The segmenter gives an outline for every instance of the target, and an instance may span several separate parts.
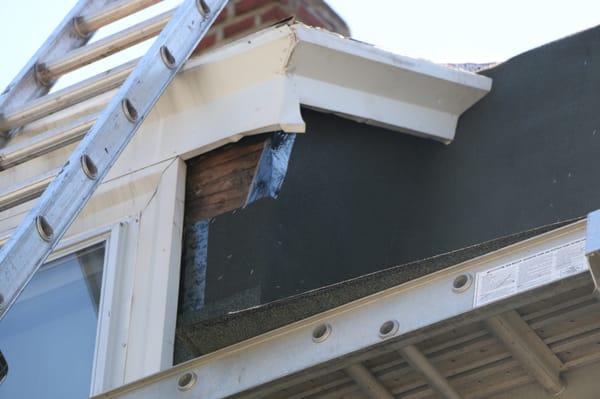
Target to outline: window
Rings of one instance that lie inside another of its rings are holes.
[[[0,347],[6,356],[9,366],[8,376],[0,388],[0,398],[19,398],[76,399],[89,397],[92,375],[105,251],[105,243],[100,243],[48,263],[38,271],[0,324]]]
[[[41,268],[16,304],[0,323],[0,348],[7,356],[9,374],[5,383],[0,385],[0,399],[43,398],[77,399],[97,395],[172,366],[179,276],[185,178],[185,163],[177,157],[122,177],[101,186],[98,193],[70,229],[70,234],[61,240],[47,264]],[[11,319],[18,317],[30,325],[14,325]],[[47,333],[41,331],[58,325],[63,328]],[[25,304],[37,302],[34,312]],[[19,337],[31,334],[29,340]],[[15,392],[15,385],[23,384]],[[43,390],[42,396],[35,389]]]

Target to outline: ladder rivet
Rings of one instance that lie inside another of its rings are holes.
[[[186,373],[179,377],[177,384],[177,386],[178,390],[183,391],[188,391],[192,389],[195,385],[197,382],[197,375],[193,372],[191,371]]]
[[[164,63],[168,68],[173,69],[176,67],[176,62],[175,58],[168,48],[168,47],[163,45],[160,49],[160,54],[162,59]]]
[[[51,241],[54,235],[54,233],[53,229],[45,217],[40,215],[36,217],[35,221],[37,230],[40,236],[44,241],[49,242]]]
[[[388,320],[381,325],[379,331],[379,336],[382,338],[388,338],[396,334],[399,328],[399,324],[397,320]]]
[[[84,32],[86,31],[82,29],[81,23],[84,22],[84,18],[80,16],[73,18],[72,23],[73,29],[76,34],[81,38],[86,39],[90,37],[92,32]]]
[[[454,280],[452,286],[453,291],[457,293],[461,293],[466,291],[471,286],[473,279],[473,277],[468,273],[457,276]]]
[[[210,12],[210,8],[206,2],[205,0],[198,0],[196,1],[199,12],[203,15],[202,16],[206,18]]]
[[[125,115],[130,122],[134,123],[137,121],[138,117],[138,112],[129,99],[125,99],[122,101],[122,105],[123,111]]]
[[[51,86],[51,82],[47,77],[48,72],[46,67],[44,63],[39,63],[39,62],[35,64],[34,69],[34,73],[35,79],[37,83],[45,87],[49,87]]]
[[[80,159],[82,169],[84,173],[89,179],[93,180],[97,179],[98,174],[98,170],[95,164],[89,155],[85,154],[83,154]]]
[[[314,329],[312,334],[312,338],[315,343],[319,343],[323,342],[331,335],[332,329],[331,325],[327,323],[326,324],[322,324],[318,326]]]

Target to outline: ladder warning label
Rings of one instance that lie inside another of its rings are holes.
[[[553,248],[523,258],[476,274],[474,306],[478,307],[552,282],[556,280],[580,273],[588,269],[587,261],[585,257],[585,239],[580,239],[575,241]]]

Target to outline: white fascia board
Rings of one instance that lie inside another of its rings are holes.
[[[303,104],[311,108],[324,112],[330,112],[355,121],[392,130],[449,143],[454,136],[458,119],[458,115],[447,113],[411,103],[392,99],[374,94],[305,77],[295,77],[297,90]],[[331,102],[332,92],[337,99],[335,109]]]
[[[336,34],[296,24],[290,27],[298,41],[288,63],[287,72],[294,78],[301,104],[337,113],[364,122],[449,143],[454,138],[458,117],[490,91],[492,83],[490,78],[441,66],[425,60],[419,60],[390,53],[364,43],[342,37]]]

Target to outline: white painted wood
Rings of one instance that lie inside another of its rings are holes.
[[[127,252],[132,252],[128,245],[129,222],[124,221],[114,225],[107,231],[103,281],[96,342],[96,346],[92,376],[91,396],[123,383],[124,367],[127,351],[127,335],[129,324],[129,311],[132,293],[132,282],[130,268],[124,266]]]
[[[396,100],[386,97],[338,85],[334,85],[313,79],[295,75],[296,88],[302,104],[321,111],[334,113],[340,116],[360,122],[425,138],[433,138],[429,135],[422,132],[436,133],[435,139],[449,144],[454,137],[459,115],[445,112],[411,103]],[[332,101],[333,97],[338,101]]]
[[[80,234],[95,230],[102,226],[114,224],[135,216],[139,213],[148,202],[154,193],[159,182],[163,171],[172,160],[162,162],[125,175],[117,178],[104,181],[81,214],[69,230],[63,241]],[[0,236],[5,237],[14,229],[23,215],[31,206],[33,201],[26,203],[0,213]]]
[[[139,215],[139,233],[135,260],[132,265],[134,272],[134,283],[130,322],[129,338],[125,371],[125,382],[131,381],[172,366],[177,309],[185,191],[185,164],[180,158],[174,158],[164,171],[154,194]]]

